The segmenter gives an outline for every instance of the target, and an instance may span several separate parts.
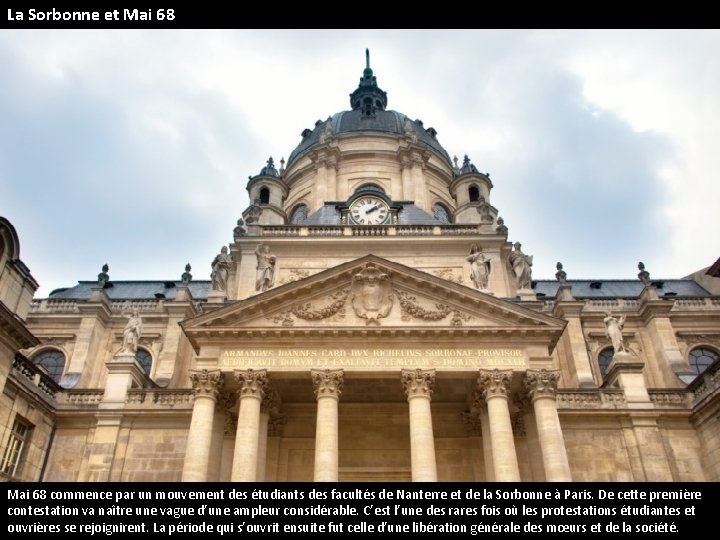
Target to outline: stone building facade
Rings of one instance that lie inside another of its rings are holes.
[[[106,266],[96,279],[57,291],[22,310],[3,344],[3,363],[14,363],[15,353],[46,370],[59,389],[31,414],[11,401],[22,401],[4,367],[3,444],[6,449],[13,415],[23,415],[42,449],[42,468],[30,459],[10,479],[73,481],[720,481],[720,299],[717,275],[653,281],[642,265],[636,279],[571,281],[558,263],[557,280],[533,280],[531,258],[520,243],[508,241],[508,229],[492,200],[493,182],[469,161],[451,159],[432,128],[387,107],[387,94],[379,87],[368,62],[347,109],[304,131],[298,147],[277,166],[272,159],[247,184],[251,203],[211,265],[211,280],[193,280],[188,267],[180,279],[153,282],[113,281]],[[17,290],[1,273],[3,290]]]

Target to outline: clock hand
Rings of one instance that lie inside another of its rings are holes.
[[[374,205],[374,206],[367,210],[366,213],[367,214],[368,214],[379,209],[379,207],[378,205]]]

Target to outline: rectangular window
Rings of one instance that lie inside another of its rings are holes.
[[[0,468],[1,472],[10,476],[15,476],[26,444],[29,440],[32,426],[26,421],[16,415],[11,433],[9,437],[7,445],[4,451]]]

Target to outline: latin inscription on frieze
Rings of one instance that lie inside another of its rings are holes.
[[[528,366],[527,356],[522,349],[488,348],[448,349],[444,348],[385,349],[377,348],[367,349],[323,348],[257,348],[255,349],[229,349],[222,352],[220,359],[220,367],[306,368],[371,368],[390,369],[422,366],[444,368],[523,368]]]

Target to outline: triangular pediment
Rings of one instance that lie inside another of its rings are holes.
[[[341,335],[347,336],[372,334],[411,338],[415,335],[461,336],[505,339],[522,337],[543,342],[553,348],[565,326],[565,321],[526,307],[521,303],[498,298],[410,267],[372,255],[368,255],[298,280],[282,285],[183,322],[181,326],[196,349],[203,338],[217,337],[234,338]]]

